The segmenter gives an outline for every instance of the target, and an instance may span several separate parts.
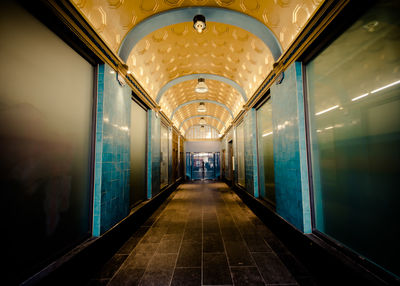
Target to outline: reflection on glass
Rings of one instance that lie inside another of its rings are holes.
[[[274,169],[273,146],[273,135],[272,114],[271,101],[269,100],[257,111],[258,143],[259,168],[260,180],[260,196],[275,205],[275,192]]]
[[[244,136],[243,123],[241,123],[241,124],[237,126],[236,132],[237,144],[237,152],[238,170],[237,175],[238,173],[238,184],[242,185],[244,188],[245,184],[245,174],[244,153]]]
[[[205,152],[201,153],[187,153],[187,158],[190,157],[190,160],[186,159],[188,164],[187,169],[190,174],[188,175],[190,179],[197,180],[212,180],[216,179],[220,172],[219,169],[219,152],[211,153],[213,152]]]
[[[160,188],[162,188],[168,185],[168,137],[169,139],[168,132],[168,128],[165,126],[161,124],[161,161],[160,165],[161,169]]]
[[[191,170],[191,154],[190,152],[186,152],[186,177],[190,180],[192,179]]]
[[[314,195],[315,219],[317,229],[395,274],[400,275],[400,265],[398,261],[400,228],[398,222],[400,211],[398,204],[400,197],[398,182],[400,175],[400,19],[397,14],[400,8],[400,1],[382,1],[372,8],[307,66],[308,94]]]

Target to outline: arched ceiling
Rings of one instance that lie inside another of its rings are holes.
[[[223,76],[239,84],[245,91],[247,95],[252,94],[258,87],[272,68],[274,62],[271,53],[266,45],[258,38],[249,32],[234,26],[218,23],[207,22],[207,28],[201,35],[194,30],[192,21],[164,27],[148,35],[138,42],[128,57],[127,63],[134,76],[142,85],[145,90],[155,99],[161,87],[170,81],[179,77],[195,73],[209,73]]]
[[[183,122],[181,128],[180,128],[184,135],[186,133],[189,128],[195,125],[201,125],[200,122],[201,116],[197,115],[186,118]],[[221,123],[218,118],[211,116],[208,115],[203,117],[206,123],[206,124],[203,125],[208,125],[212,127],[221,132],[224,130]]]
[[[229,110],[235,116],[241,111],[246,99],[251,97],[272,69],[273,64],[280,54],[286,50],[318,7],[324,0],[156,0],[70,0],[110,48],[124,60],[132,74],[152,99],[160,105],[162,111],[172,120],[173,124],[183,132],[191,126],[199,124],[200,116],[204,116],[207,124],[221,131],[225,130],[233,120]],[[195,14],[196,9],[210,15],[205,31],[200,34],[193,29],[193,22],[181,21]],[[202,94],[194,92],[198,74],[207,74],[206,82],[209,92]],[[204,100],[208,111],[202,115],[196,110],[200,100]],[[187,14],[174,21],[180,11]],[[237,24],[233,19],[239,19]],[[200,7],[195,9],[189,7]]]
[[[245,102],[239,92],[231,86],[223,82],[214,80],[205,80],[209,90],[207,93],[203,94],[197,93],[194,90],[197,83],[197,79],[192,79],[172,86],[163,96],[160,101],[160,105],[168,117],[171,117],[173,110],[186,102],[197,100],[211,100],[225,104],[232,112],[234,116],[239,112]]]
[[[218,105],[209,103],[204,103],[207,109],[207,113],[197,112],[198,103],[195,103],[186,105],[178,110],[175,114],[173,120],[175,126],[179,126],[186,118],[193,116],[197,116],[209,115],[220,119],[224,124],[219,124],[215,126],[218,130],[229,126],[225,126],[230,123],[232,119],[228,111],[222,107]]]
[[[240,12],[258,20],[270,29],[278,39],[285,51],[310,17],[324,0],[211,0],[136,0],[132,1],[124,0],[70,0],[75,6],[88,20],[88,21],[105,41],[112,50],[117,53],[123,39],[130,30],[147,18],[158,13],[178,8],[202,6],[224,8]]]

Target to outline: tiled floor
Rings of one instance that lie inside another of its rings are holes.
[[[317,285],[307,271],[275,236],[243,203],[224,183],[199,182],[180,185],[178,189],[126,243],[103,268],[101,272],[91,281],[91,285],[182,285],[186,286],[195,285]]]

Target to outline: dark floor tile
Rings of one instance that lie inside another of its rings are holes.
[[[181,243],[182,239],[182,235],[174,234],[166,234],[160,243],[157,252],[160,253],[178,253]]]
[[[157,249],[159,245],[159,243],[158,243],[140,242],[135,248],[133,251],[133,252],[138,253],[145,253],[143,252],[150,253],[154,253]]]
[[[185,242],[193,242],[202,243],[202,228],[190,228],[187,226],[184,233],[183,240]]]
[[[225,251],[224,248],[221,235],[220,233],[204,233],[203,236],[203,252],[223,252]]]
[[[272,252],[272,250],[270,246],[265,242],[263,238],[256,234],[257,235],[245,235],[247,234],[243,235],[243,239],[244,239],[246,243],[248,248],[249,248],[250,252]]]
[[[128,286],[138,285],[145,271],[145,269],[133,268],[124,268],[119,270],[114,277],[110,280],[109,284],[106,285],[111,286],[130,285]]]
[[[201,243],[191,242],[186,242],[184,241],[181,246],[179,253],[176,267],[201,267],[202,247]]]
[[[221,253],[203,253],[203,285],[231,285],[232,281],[230,271],[228,265],[227,259],[225,254]]]
[[[262,278],[257,268],[255,267],[231,267],[231,271],[234,283],[235,286],[249,286],[247,285],[256,286],[264,286],[264,283]]]
[[[285,284],[296,283],[295,279],[285,266],[280,260],[274,253],[251,253],[258,267],[260,272],[264,279],[267,284]]]
[[[153,285],[158,286],[169,285],[172,277],[176,261],[177,254],[162,254],[156,253],[152,258],[148,265],[148,266],[140,282],[140,285],[149,286]]]
[[[254,266],[254,263],[252,258],[244,242],[245,241],[224,241],[226,251],[230,267],[231,266]]]
[[[130,254],[130,253],[136,246],[139,242],[145,235],[146,233],[149,229],[149,227],[140,227],[124,244],[118,251],[117,253],[120,254]]]
[[[154,227],[150,228],[150,229],[143,238],[141,242],[152,243],[156,243],[160,242],[166,232],[167,232],[168,228],[167,226],[156,226],[158,227]]]
[[[237,226],[231,226],[229,227],[221,223],[221,233],[224,240],[224,241],[228,240],[233,241],[241,241],[243,240],[241,235],[239,231],[236,227]]]
[[[94,279],[90,280],[88,284],[85,285],[87,286],[106,286],[110,280],[111,279]]]
[[[219,233],[220,231],[219,225],[217,220],[215,217],[215,221],[203,221],[203,232],[206,233]]]
[[[186,223],[187,222],[181,222],[177,223],[171,223],[166,233],[169,234],[183,234],[185,229]]]
[[[102,268],[98,273],[95,278],[103,279],[104,278],[111,278],[124,262],[127,259],[128,255],[122,254],[115,254]]]
[[[176,268],[172,279],[171,286],[200,286],[201,284],[201,268],[197,267],[198,268]]]
[[[142,268],[146,269],[148,264],[153,256],[155,254],[152,252],[136,252],[138,253],[133,253],[127,258],[125,262],[122,266],[123,267],[138,268]]]
[[[310,275],[308,271],[302,263],[290,253],[276,253],[279,258],[291,273],[295,278],[304,276],[308,276]]]
[[[299,285],[302,286],[321,286],[324,284],[320,284],[315,278],[308,276],[304,276],[306,277],[296,277],[296,279]]]

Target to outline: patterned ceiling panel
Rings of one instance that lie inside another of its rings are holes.
[[[307,21],[324,0],[271,0],[267,1],[263,0],[129,0],[70,0],[84,17],[85,16],[94,29],[98,32],[113,51],[117,52],[120,45],[127,32],[143,20],[155,14],[172,9],[193,6],[203,6],[224,8],[240,12],[250,16],[265,24],[275,35],[280,42],[284,50],[288,48],[290,44]]]
[[[186,121],[185,122],[182,126],[181,130],[184,134],[191,126],[195,125],[199,125],[200,123],[200,117],[198,118],[192,118]],[[206,124],[211,126],[215,128],[220,131],[223,131],[223,127],[218,120],[209,117],[205,117]]]
[[[231,121],[231,117],[228,111],[222,107],[218,105],[210,103],[205,103],[206,109],[207,107],[207,111],[206,113],[198,112],[197,109],[198,105],[199,107],[199,103],[192,103],[194,104],[189,104],[183,107],[176,112],[174,116],[173,121],[174,122],[176,126],[180,126],[181,123],[187,118],[198,115],[201,116],[205,115],[212,116],[219,119],[220,121],[224,123],[224,127],[228,127],[227,126]]]
[[[198,80],[189,80],[173,86],[164,94],[160,101],[160,105],[167,116],[171,117],[173,110],[182,104],[189,101],[196,100],[213,100],[225,104],[232,112],[235,116],[237,114],[245,103],[242,97],[236,89],[229,85],[220,81],[212,80],[207,80],[205,81],[209,89],[208,93],[201,94],[194,91],[197,81]]]
[[[238,84],[249,99],[251,97],[272,69],[274,61],[271,51],[262,40],[249,31],[235,26],[217,22],[207,21],[207,29],[200,34],[193,29],[192,21],[165,26],[148,34],[144,33],[131,51],[126,62],[131,73],[149,95],[156,101],[158,94],[166,84],[181,77],[201,73],[219,75]],[[324,0],[317,0],[181,0],[70,0],[110,48],[117,54],[123,40],[130,30],[146,19],[161,12],[184,7],[202,6],[223,8],[245,14],[261,22],[275,35],[284,52]],[[241,95],[235,88],[223,82],[206,79],[209,90],[205,95],[193,92],[197,80],[189,80],[174,85],[165,91],[159,103],[163,111],[169,118],[177,107],[188,101],[204,99],[216,101],[227,106],[236,117],[245,103]],[[219,119],[208,118],[209,124],[220,130],[229,125],[231,118],[227,110],[216,104],[207,103],[210,107],[206,114]],[[189,125],[198,124],[199,118],[186,119],[197,114],[194,104],[189,104],[176,111],[172,121],[178,127],[184,122],[182,127],[186,130]]]
[[[207,29],[201,35],[193,29],[192,22],[186,22],[165,27],[147,35],[139,41],[130,54],[127,63],[134,76],[141,84],[148,94],[155,99],[160,88],[173,79],[186,75],[197,73],[209,73],[223,76],[232,80],[240,85],[245,91],[248,97],[252,95],[271,70],[274,62],[272,55],[265,43],[252,34],[238,27],[219,23],[207,23]]]

